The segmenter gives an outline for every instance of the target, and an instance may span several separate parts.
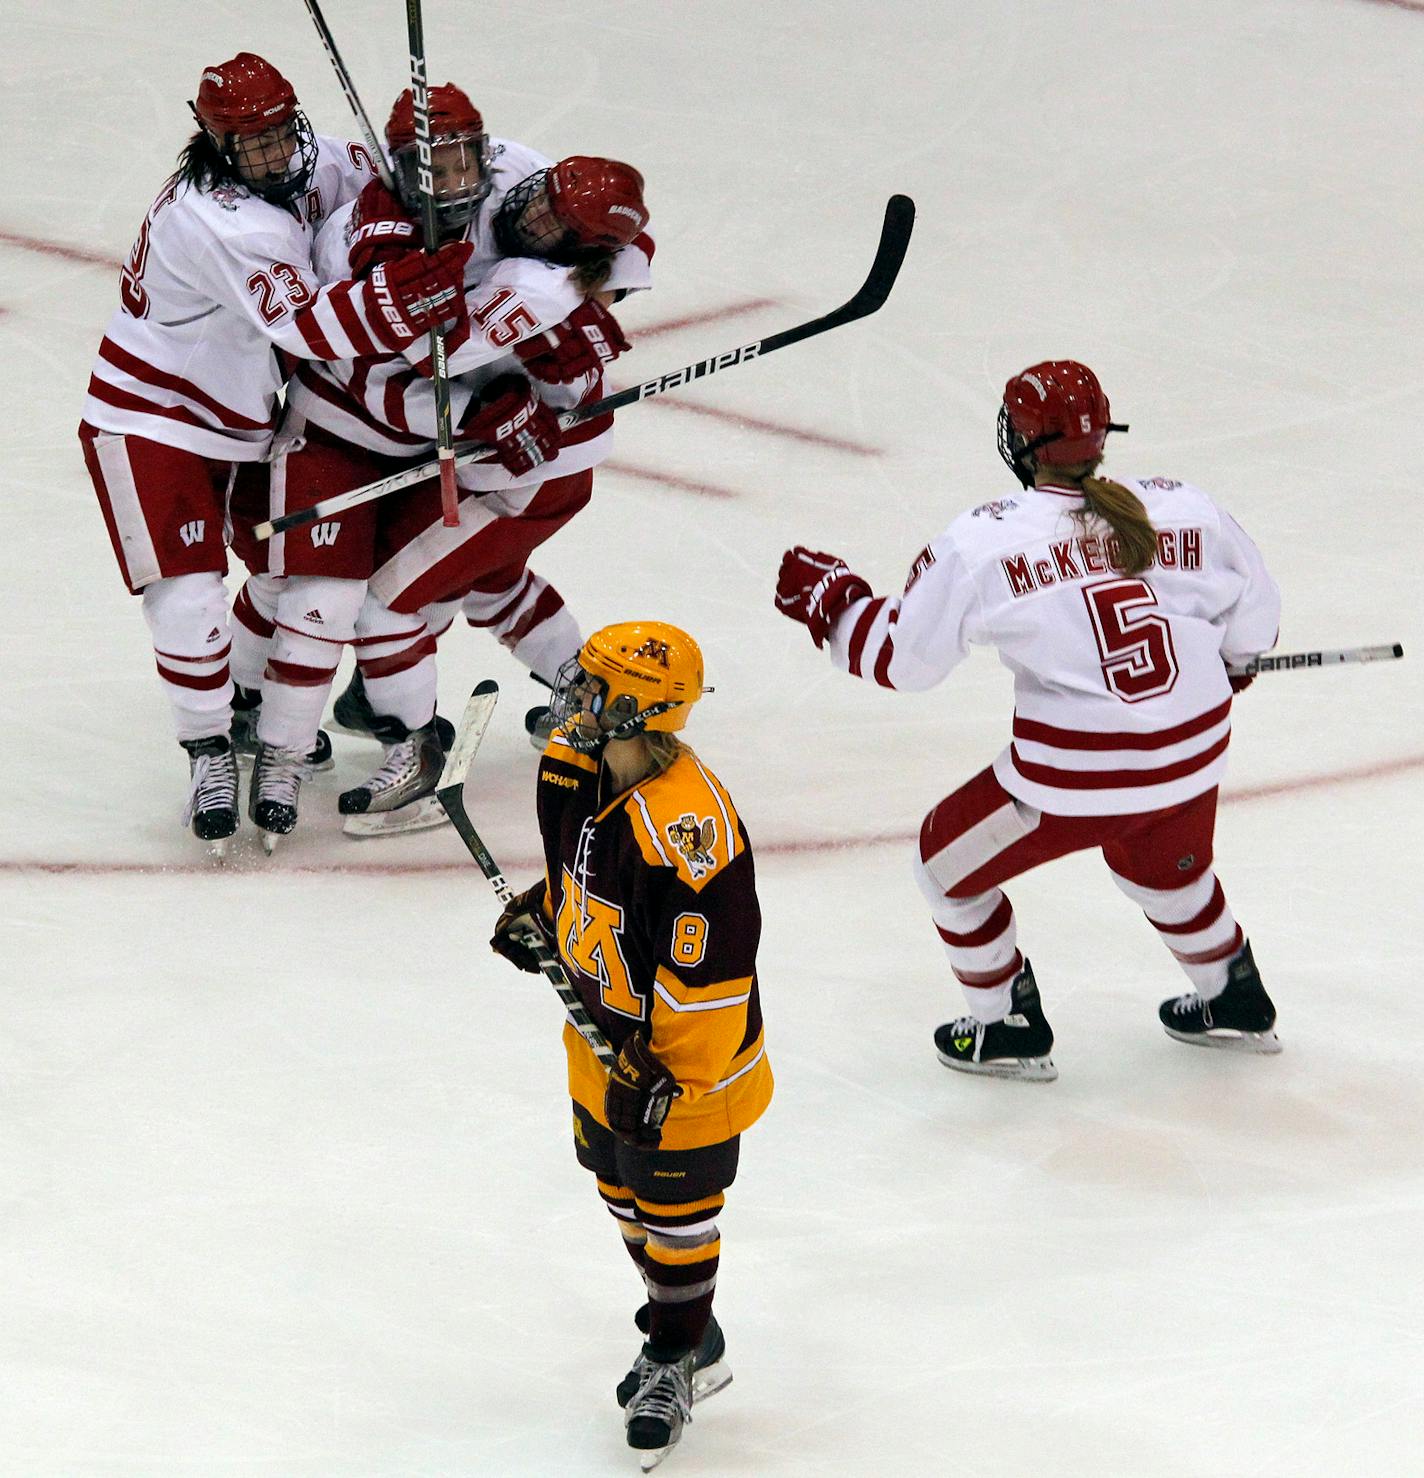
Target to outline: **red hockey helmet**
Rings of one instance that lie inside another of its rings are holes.
[[[431,147],[442,152],[451,175],[460,182],[452,184],[441,172],[442,160],[439,154],[433,159],[436,212],[442,238],[461,234],[492,187],[490,154],[482,116],[464,91],[450,82],[427,89]],[[408,87],[397,99],[386,125],[385,137],[391,155],[394,176],[406,208],[414,211],[420,208],[419,174],[413,92]]]
[[[1037,363],[1008,380],[999,414],[999,451],[1025,488],[1032,485],[1038,465],[1065,466],[1100,460],[1109,430],[1126,431],[1128,427],[1112,423],[1109,402],[1093,370],[1071,359]]]
[[[193,108],[199,121],[215,139],[222,140],[231,135],[241,138],[259,134],[291,120],[297,111],[297,99],[291,84],[274,66],[255,53],[241,52],[229,61],[204,69]]]
[[[559,220],[576,238],[580,246],[616,250],[633,241],[645,228],[650,217],[643,199],[644,180],[639,171],[621,161],[589,156],[571,156],[558,162],[547,172],[546,187],[551,207]]]
[[[316,166],[317,152],[314,136],[289,81],[271,64],[258,55],[243,51],[229,61],[204,69],[192,111],[223,162],[224,173],[270,203],[284,205],[306,191]]]

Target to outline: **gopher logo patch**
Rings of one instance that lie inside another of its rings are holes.
[[[716,841],[715,822],[710,817],[700,821],[690,813],[684,813],[678,820],[667,825],[666,832],[669,841],[685,860],[694,880],[699,880],[716,866],[716,860],[712,850]]]

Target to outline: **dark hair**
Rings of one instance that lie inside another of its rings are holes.
[[[1074,514],[1085,526],[1089,517],[1094,517],[1111,528],[1117,548],[1111,564],[1128,574],[1140,574],[1151,566],[1156,556],[1156,532],[1139,497],[1127,487],[1110,479],[1087,476],[1080,480],[1085,507]]]
[[[198,128],[178,155],[176,179],[199,189],[205,189],[215,184],[238,183],[232,167],[204,129]]]

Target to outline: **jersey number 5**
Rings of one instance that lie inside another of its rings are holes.
[[[1175,684],[1179,673],[1168,620],[1153,610],[1158,600],[1150,585],[1142,579],[1128,578],[1097,583],[1083,588],[1082,593],[1089,612],[1101,658],[1101,668],[1107,688],[1124,702],[1132,703],[1166,694]]]

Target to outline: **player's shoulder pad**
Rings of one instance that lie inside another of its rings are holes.
[[[539,767],[539,785],[549,784],[561,789],[573,788],[580,783],[581,776],[596,774],[600,763],[595,757],[583,754],[573,748],[561,730],[555,729],[543,750]]]
[[[634,789],[625,807],[634,836],[648,865],[673,868],[684,883],[698,892],[745,849],[735,807],[718,778],[689,751],[664,772]]]

